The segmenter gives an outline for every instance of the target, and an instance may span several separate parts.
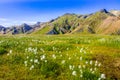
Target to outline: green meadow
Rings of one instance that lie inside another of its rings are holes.
[[[92,35],[78,34],[67,34],[65,35],[18,35],[12,36],[8,35],[0,36],[0,80],[120,80],[120,36],[102,35]]]

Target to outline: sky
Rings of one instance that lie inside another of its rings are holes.
[[[95,12],[100,10],[101,9],[113,10],[114,9],[120,10],[120,0],[0,0],[0,25],[2,25],[8,27],[14,25],[19,25],[23,23],[31,24],[35,24],[37,22],[42,22],[51,21],[49,20],[59,17],[57,16],[61,16],[66,13],[70,13],[83,14],[87,14]]]

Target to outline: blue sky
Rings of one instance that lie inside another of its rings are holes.
[[[48,21],[62,15],[66,13],[71,13],[82,14],[86,14],[94,12],[104,8],[108,10],[115,9],[116,9],[120,10],[120,0],[0,0],[0,25],[6,26],[17,25],[24,23],[33,24],[37,22],[38,21],[43,22]]]

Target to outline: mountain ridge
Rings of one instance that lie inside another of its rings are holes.
[[[102,9],[98,11],[97,12],[85,15],[76,14],[72,13],[67,13],[62,16],[59,17],[51,20],[47,22],[41,23],[42,22],[37,22],[37,23],[33,25],[29,25],[25,23],[21,25],[17,26],[14,26],[7,28],[3,26],[0,26],[0,33],[3,34],[14,34],[12,35],[19,34],[62,34],[73,33],[71,34],[78,33],[82,33],[99,34],[113,34],[120,35],[120,10],[113,10],[107,11],[106,9]]]

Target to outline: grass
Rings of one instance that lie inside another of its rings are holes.
[[[86,35],[73,34],[69,35],[27,35],[7,36],[1,36],[0,43],[0,79],[3,80],[99,80],[97,79],[104,80],[115,80],[119,80],[120,78],[120,61],[119,63],[120,57],[120,38],[119,36],[99,35]]]

